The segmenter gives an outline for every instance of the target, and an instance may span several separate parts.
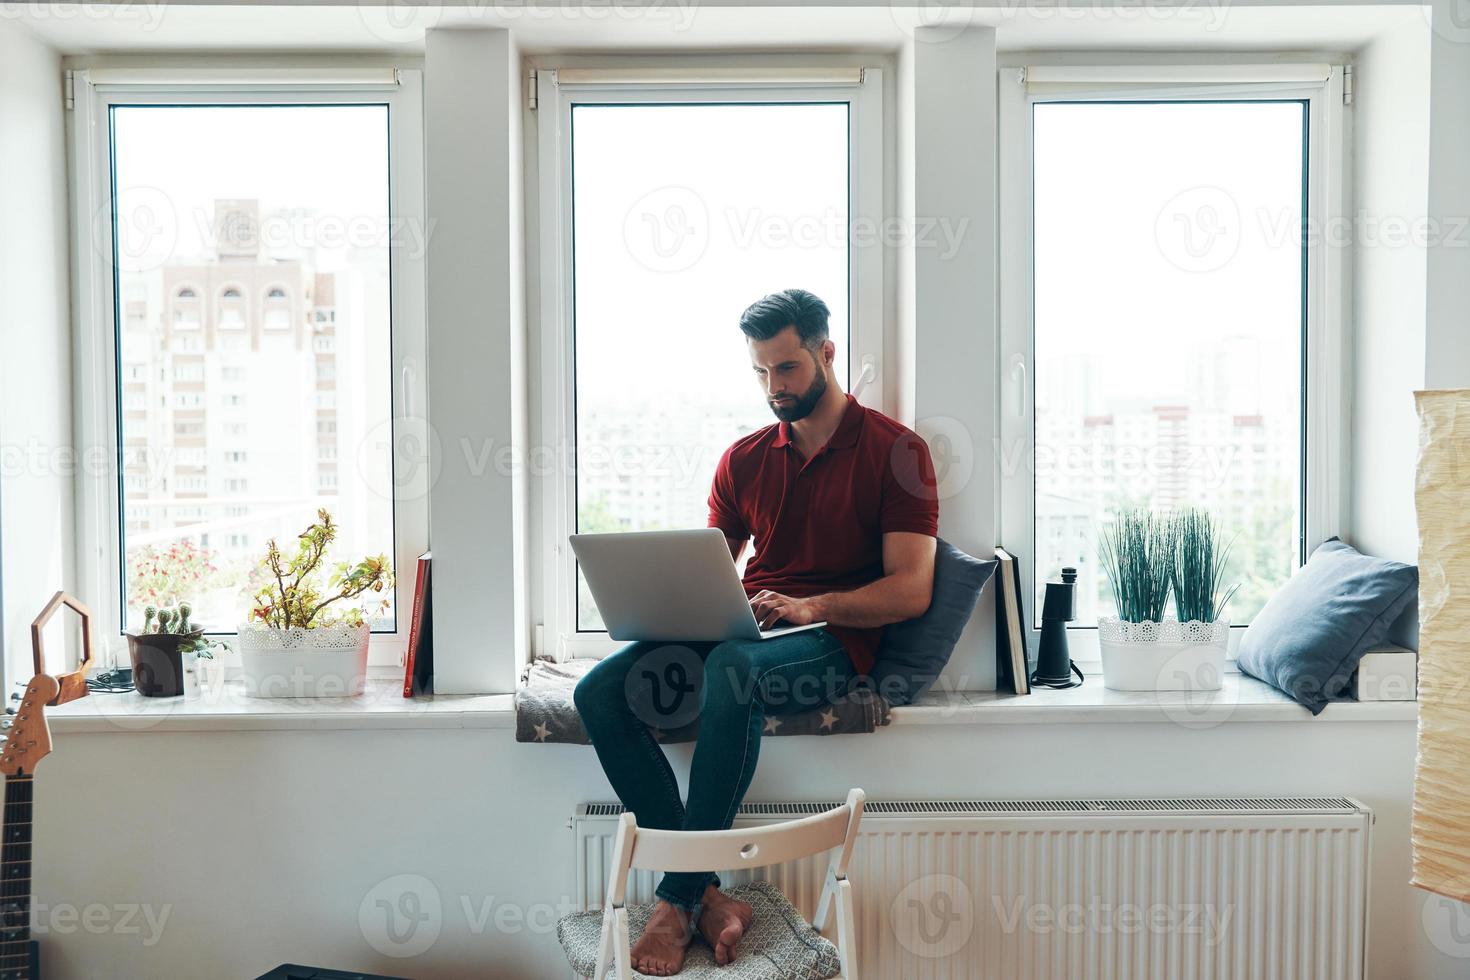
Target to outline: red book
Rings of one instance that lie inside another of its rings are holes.
[[[411,622],[404,661],[405,671],[403,697],[408,698],[429,692],[432,682],[432,645],[430,590],[431,552],[427,552],[418,558]]]

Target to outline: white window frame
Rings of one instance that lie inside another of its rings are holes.
[[[541,444],[565,447],[568,460],[574,452],[574,428],[570,121],[573,104],[650,104],[844,102],[849,105],[849,227],[882,228],[884,188],[883,73],[877,68],[795,68],[705,69],[538,69],[535,74],[538,162],[540,345],[540,401],[538,418]],[[543,545],[539,550],[541,590],[534,612],[533,657],[603,657],[621,646],[603,633],[577,632],[576,569],[567,541],[575,526],[575,479],[570,466],[560,466],[542,477],[539,524]],[[856,398],[868,407],[891,412],[881,401],[885,327],[884,258],[881,234],[849,238],[849,376]]]
[[[1346,479],[1345,425],[1350,383],[1343,370],[1347,323],[1347,249],[1322,230],[1340,228],[1348,211],[1346,168],[1351,143],[1350,118],[1344,110],[1344,66],[1321,64],[1254,64],[1175,65],[1149,64],[1098,66],[1060,65],[1003,67],[999,72],[1000,292],[1000,436],[1005,458],[1020,461],[1000,468],[1000,543],[1021,560],[1023,608],[1033,650],[1040,634],[1035,608],[1034,335],[1032,244],[1033,106],[1038,102],[1197,99],[1277,99],[1306,101],[1308,126],[1307,197],[1308,240],[1305,285],[1307,312],[1303,371],[1306,384],[1303,425],[1305,490],[1297,564],[1320,542],[1344,532]],[[1083,625],[1069,629],[1071,654],[1078,662],[1098,662],[1097,629]],[[1231,657],[1244,628],[1231,629]]]
[[[100,66],[66,73],[73,111],[71,140],[74,300],[74,410],[78,444],[84,448],[77,478],[77,562],[79,581],[94,616],[94,631],[107,651],[120,648],[123,628],[120,505],[116,454],[121,444],[116,407],[116,337],[113,306],[111,144],[112,105],[388,105],[392,404],[395,430],[423,426],[422,366],[425,355],[425,266],[423,253],[407,246],[399,228],[426,228],[422,76],[418,69],[349,69],[233,68],[226,70]],[[428,469],[414,456],[413,439],[392,439],[396,492],[394,508],[395,631],[373,633],[368,664],[393,668],[401,663],[410,625],[416,559],[428,549]],[[219,297],[201,295],[198,302],[216,303]],[[211,624],[230,631],[233,624]]]

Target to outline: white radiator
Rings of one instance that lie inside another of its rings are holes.
[[[849,875],[856,895],[860,966],[864,980],[1084,980],[1310,980],[1356,980],[1364,974],[1371,810],[1349,798],[868,802]],[[577,874],[575,897],[586,908],[601,907],[616,820],[623,808],[616,804],[585,804],[573,816]],[[809,918],[820,890],[826,858],[769,867],[757,873],[777,884]],[[735,826],[749,826],[820,812],[838,802],[743,804]],[[629,904],[651,901],[656,875],[634,871]],[[751,877],[722,873],[722,883],[734,884]]]

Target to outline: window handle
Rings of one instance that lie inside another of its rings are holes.
[[[413,383],[416,378],[414,370],[414,358],[407,357],[403,359],[400,381],[403,409],[403,417],[408,418],[413,418],[413,402],[412,397]]]
[[[1024,418],[1027,410],[1027,371],[1025,358],[1023,354],[1017,354],[1013,356],[1010,372],[1010,377],[1016,391],[1015,404],[1015,413],[1017,418]]]
[[[876,359],[874,355],[862,355],[861,361],[862,365],[859,376],[853,386],[852,394],[854,398],[858,398],[866,388],[876,377]]]

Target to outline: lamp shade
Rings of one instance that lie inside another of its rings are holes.
[[[1413,885],[1459,901],[1470,901],[1470,519],[1470,390],[1418,391],[1419,439],[1415,497],[1419,536],[1420,600],[1419,729],[1412,818]]]

